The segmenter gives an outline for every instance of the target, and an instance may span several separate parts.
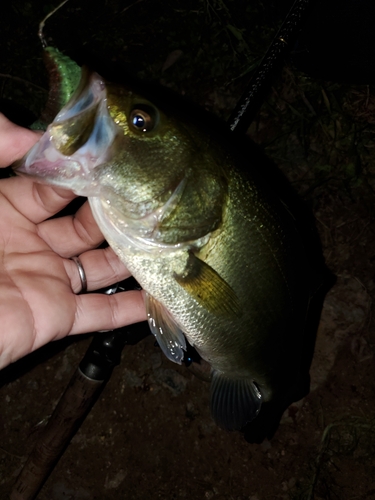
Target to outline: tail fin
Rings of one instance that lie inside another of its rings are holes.
[[[260,410],[262,402],[262,395],[253,380],[246,378],[235,379],[217,371],[213,371],[211,387],[211,397],[210,406],[212,415],[217,424],[221,427],[227,430],[239,430],[256,417]]]

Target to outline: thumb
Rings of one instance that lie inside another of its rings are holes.
[[[6,167],[13,163],[16,160],[21,158],[40,138],[40,133],[19,126],[10,121],[0,112],[0,168]]]

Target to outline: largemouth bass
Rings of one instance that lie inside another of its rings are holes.
[[[311,271],[307,253],[290,211],[257,174],[257,168],[238,156],[231,146],[231,133],[214,131],[204,117],[193,120],[177,112],[164,103],[153,100],[131,88],[107,82],[97,74],[84,69],[79,87],[67,105],[60,111],[39,142],[30,150],[15,171],[41,182],[70,189],[78,195],[87,196],[94,215],[107,241],[144,289],[150,328],[167,357],[178,364],[183,360],[187,340],[212,367],[211,410],[216,423],[228,430],[240,429],[256,417],[263,403],[280,397],[298,384],[305,318],[311,293],[310,280]]]

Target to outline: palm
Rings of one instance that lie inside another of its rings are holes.
[[[87,276],[88,290],[96,290],[129,276],[129,272],[110,249],[96,249],[103,238],[92,216],[89,206],[86,202],[74,216],[65,217],[47,220],[68,204],[74,197],[73,193],[36,184],[25,178],[12,178],[0,180],[0,309],[1,313],[0,334],[0,368],[51,341],[68,335],[115,328],[146,319],[142,295],[139,291],[126,292],[110,296],[96,293],[77,295],[82,288],[76,264],[69,257],[79,255]]]
[[[2,243],[0,251],[0,274],[2,278],[0,284],[1,306],[7,318],[6,328],[12,333],[11,340],[22,339],[22,351],[18,354],[22,355],[35,349],[49,340],[60,338],[72,330],[75,321],[76,297],[72,291],[70,278],[66,271],[63,258],[52,250],[49,246],[38,234],[38,226],[15,208],[1,192],[0,197],[0,211],[3,215],[0,224],[0,235]],[[0,350],[5,355],[8,349],[13,350],[13,345],[4,345]]]

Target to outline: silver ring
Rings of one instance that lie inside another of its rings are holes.
[[[71,260],[72,260],[76,263],[78,270],[79,275],[81,282],[81,289],[79,293],[83,293],[87,291],[87,280],[85,271],[79,257],[72,257]]]

